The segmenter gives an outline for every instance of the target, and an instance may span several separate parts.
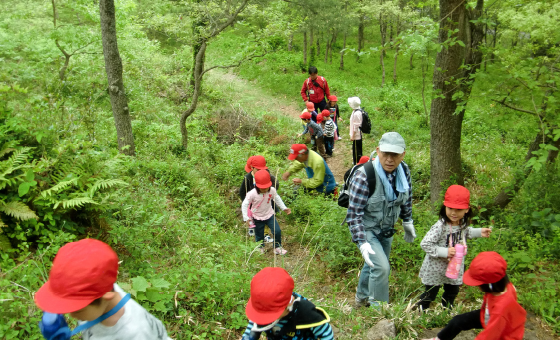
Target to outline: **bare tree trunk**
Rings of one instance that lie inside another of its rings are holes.
[[[187,150],[188,144],[188,135],[186,127],[186,121],[189,116],[195,111],[197,106],[201,88],[201,84],[204,61],[205,60],[206,42],[202,41],[200,45],[199,51],[195,59],[194,72],[195,78],[194,76],[195,83],[192,100],[188,109],[182,113],[180,120],[180,127],[182,138],[182,146]]]
[[[365,23],[364,21],[365,19],[363,14],[360,14],[359,18],[358,37],[358,49],[357,60],[359,60],[359,54],[362,50],[364,46],[364,35]]]
[[[340,64],[339,68],[340,70],[344,70],[344,51],[346,48],[347,36],[347,32],[345,31],[344,33],[343,48],[340,53]]]
[[[294,33],[291,33],[289,37],[288,44],[288,51],[292,51],[293,45],[293,43]]]
[[[321,56],[320,55],[320,42],[322,38],[323,35],[322,34],[317,38],[316,42],[317,48],[317,57]]]
[[[422,57],[421,65],[422,79],[422,98],[424,110],[425,115],[426,123],[429,123],[429,115],[427,109],[426,101],[425,96],[425,91],[426,75],[426,71],[427,65],[425,65],[425,57]]]
[[[467,102],[472,88],[472,81],[469,76],[479,68],[482,54],[478,49],[482,39],[482,25],[471,23],[471,20],[475,21],[481,16],[484,0],[477,0],[476,9],[468,11],[463,0],[440,0],[440,25],[438,41],[442,43],[448,39],[448,33],[458,29],[458,40],[463,41],[466,47],[462,47],[458,44],[444,48],[437,54],[433,78],[433,86],[436,97],[432,101],[430,117],[431,140],[430,147],[431,170],[430,187],[431,202],[435,203],[439,200],[442,189],[442,184],[450,180],[459,184],[463,184],[463,177],[460,151],[462,123],[464,115],[464,108],[456,113],[458,101]],[[454,94],[460,91],[463,92],[462,98],[453,99]],[[459,79],[463,82],[458,86],[454,79]],[[472,65],[468,68],[463,67],[463,60],[465,65]]]
[[[331,40],[329,39],[327,39],[326,44],[324,60],[325,65],[328,61],[328,59],[329,53]]]
[[[384,57],[384,49],[382,49],[380,55],[380,62],[382,70],[382,78],[381,89],[384,86],[385,82],[385,78],[386,74],[385,72]]]
[[[496,45],[496,41],[498,33],[498,22],[496,22],[492,44],[492,50],[495,50]],[[491,63],[495,63],[494,62],[495,57],[493,51],[490,56],[490,59]]]
[[[396,83],[397,81],[397,63],[400,45],[400,43],[397,43],[395,47],[394,63],[393,72],[393,82]],[[397,15],[396,26],[396,34],[398,40],[399,30],[399,24],[400,15]],[[391,41],[393,41],[392,38],[391,36]]]
[[[108,82],[108,88],[117,134],[119,151],[127,155],[135,156],[135,148],[134,139],[131,126],[131,119],[122,77],[122,61],[118,50],[114,0],[99,0],[103,51]]]
[[[413,61],[414,53],[411,53],[409,61],[410,70],[412,70],[414,67]]]
[[[304,65],[307,65],[307,31],[304,31],[303,34],[303,61]]]
[[[329,53],[329,63],[332,64],[332,56],[333,48],[336,42],[338,34],[338,32],[335,28],[334,32],[333,30],[333,34],[332,38],[330,42]]]

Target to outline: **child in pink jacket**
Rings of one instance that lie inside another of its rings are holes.
[[[255,188],[248,192],[242,204],[242,212],[244,221],[248,224],[250,223],[249,210],[249,206],[251,206],[252,219],[255,225],[255,241],[261,243],[260,248],[261,253],[265,253],[264,242],[263,244],[265,224],[267,225],[273,234],[274,244],[274,252],[278,255],[284,255],[288,252],[282,248],[281,241],[281,231],[275,215],[275,212],[271,205],[273,199],[277,207],[289,214],[291,213],[291,209],[287,208],[278,194],[272,184],[270,174],[265,170],[258,170],[254,176],[255,182]]]

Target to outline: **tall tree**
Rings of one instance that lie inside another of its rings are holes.
[[[108,88],[117,134],[119,151],[127,155],[135,155],[135,147],[131,124],[130,110],[128,106],[126,93],[124,87],[122,74],[123,70],[122,61],[119,53],[117,41],[115,10],[114,0],[99,0],[102,41],[105,66],[108,82]]]
[[[431,170],[430,187],[431,202],[435,202],[439,199],[443,183],[453,178],[456,183],[463,184],[463,178],[461,156],[461,138],[462,124],[466,106],[473,84],[473,75],[480,66],[482,54],[479,48],[483,38],[483,24],[478,21],[482,13],[484,0],[477,0],[476,7],[468,9],[464,0],[440,0],[440,23],[438,41],[443,47],[436,57],[435,67],[433,77],[433,88],[436,96],[431,103],[430,122],[431,138],[430,149]]]

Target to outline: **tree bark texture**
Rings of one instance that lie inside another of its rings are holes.
[[[410,70],[413,70],[414,68],[413,60],[414,56],[414,53],[411,53],[409,61]]]
[[[307,65],[307,31],[304,31],[303,34],[303,61],[304,65]]]
[[[203,41],[195,58],[194,73],[195,77],[194,78],[195,82],[192,100],[190,105],[188,109],[182,113],[180,120],[180,127],[182,138],[182,146],[187,150],[188,144],[188,134],[186,126],[186,121],[189,116],[195,111],[197,106],[201,88],[201,84],[206,48],[206,41]]]
[[[458,29],[457,40],[463,41],[465,48],[456,43],[452,46],[443,47],[436,57],[433,78],[433,87],[436,97],[432,101],[430,116],[430,126],[431,134],[430,153],[431,167],[430,190],[431,201],[434,203],[439,200],[442,189],[442,184],[452,179],[454,183],[463,184],[463,177],[461,159],[461,134],[464,109],[457,111],[459,101],[466,104],[472,88],[472,81],[469,76],[479,68],[482,54],[478,49],[483,37],[483,30],[480,24],[476,25],[469,21],[479,19],[482,12],[484,0],[478,0],[475,10],[467,11],[463,0],[440,0],[440,24],[438,42],[443,43],[449,39],[448,32]],[[464,92],[462,98],[453,100],[453,95],[460,91]],[[465,64],[470,67],[461,67]]]
[[[361,14],[359,18],[358,37],[358,49],[357,60],[359,60],[359,52],[361,52],[364,46],[364,36],[365,22],[365,18],[363,14]]]
[[[113,114],[117,133],[118,143],[118,147],[121,152],[127,155],[135,155],[135,147],[131,124],[131,119],[122,77],[123,68],[121,58],[118,49],[116,30],[115,7],[114,0],[99,0],[103,51],[108,82],[108,87]],[[123,148],[129,146],[126,150]]]

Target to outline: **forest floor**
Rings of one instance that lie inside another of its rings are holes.
[[[346,290],[333,292],[333,287],[340,282],[328,275],[328,271],[318,256],[310,250],[309,245],[303,244],[298,238],[302,237],[300,229],[283,223],[283,217],[279,216],[283,237],[283,247],[288,250],[287,256],[280,257],[273,254],[271,244],[267,244],[267,251],[265,255],[271,258],[271,265],[280,265],[292,273],[301,273],[295,277],[296,287],[303,287],[309,285],[319,287],[316,292],[330,297],[323,299],[315,299],[314,303],[331,308],[336,308],[349,317],[342,320],[332,322],[337,338],[343,339],[358,338],[369,339],[366,334],[368,329],[374,325],[380,318],[365,316],[349,316],[353,309],[354,290],[357,283],[359,271],[355,270],[354,279],[344,283]],[[274,96],[264,90],[259,88],[256,83],[244,79],[231,72],[215,70],[208,75],[208,81],[225,93],[229,93],[236,100],[231,105],[240,105],[245,111],[264,111],[269,115],[284,115],[294,118],[294,124],[300,124],[299,116],[304,107],[303,103],[289,102],[284,95]],[[339,126],[340,135],[343,139],[335,143],[335,150],[332,158],[328,159],[327,163],[339,184],[343,182],[344,173],[352,166],[351,145],[348,135],[347,123],[349,117],[343,117],[343,122]],[[542,320],[532,313],[528,313],[524,340],[547,340],[558,339],[546,324]],[[419,331],[418,339],[435,337],[440,328]],[[456,339],[465,340],[472,340],[478,334],[474,331],[468,331],[459,335]],[[296,143],[300,143],[294,135],[290,140]],[[359,324],[363,329],[356,334],[356,328]],[[251,256],[262,256],[255,251]],[[313,267],[312,274],[309,273],[311,262]],[[364,150],[364,155],[368,155],[370,150]],[[321,277],[317,278],[316,273],[322,273]],[[290,162],[286,160],[286,169]],[[277,173],[282,170],[273,170]]]

